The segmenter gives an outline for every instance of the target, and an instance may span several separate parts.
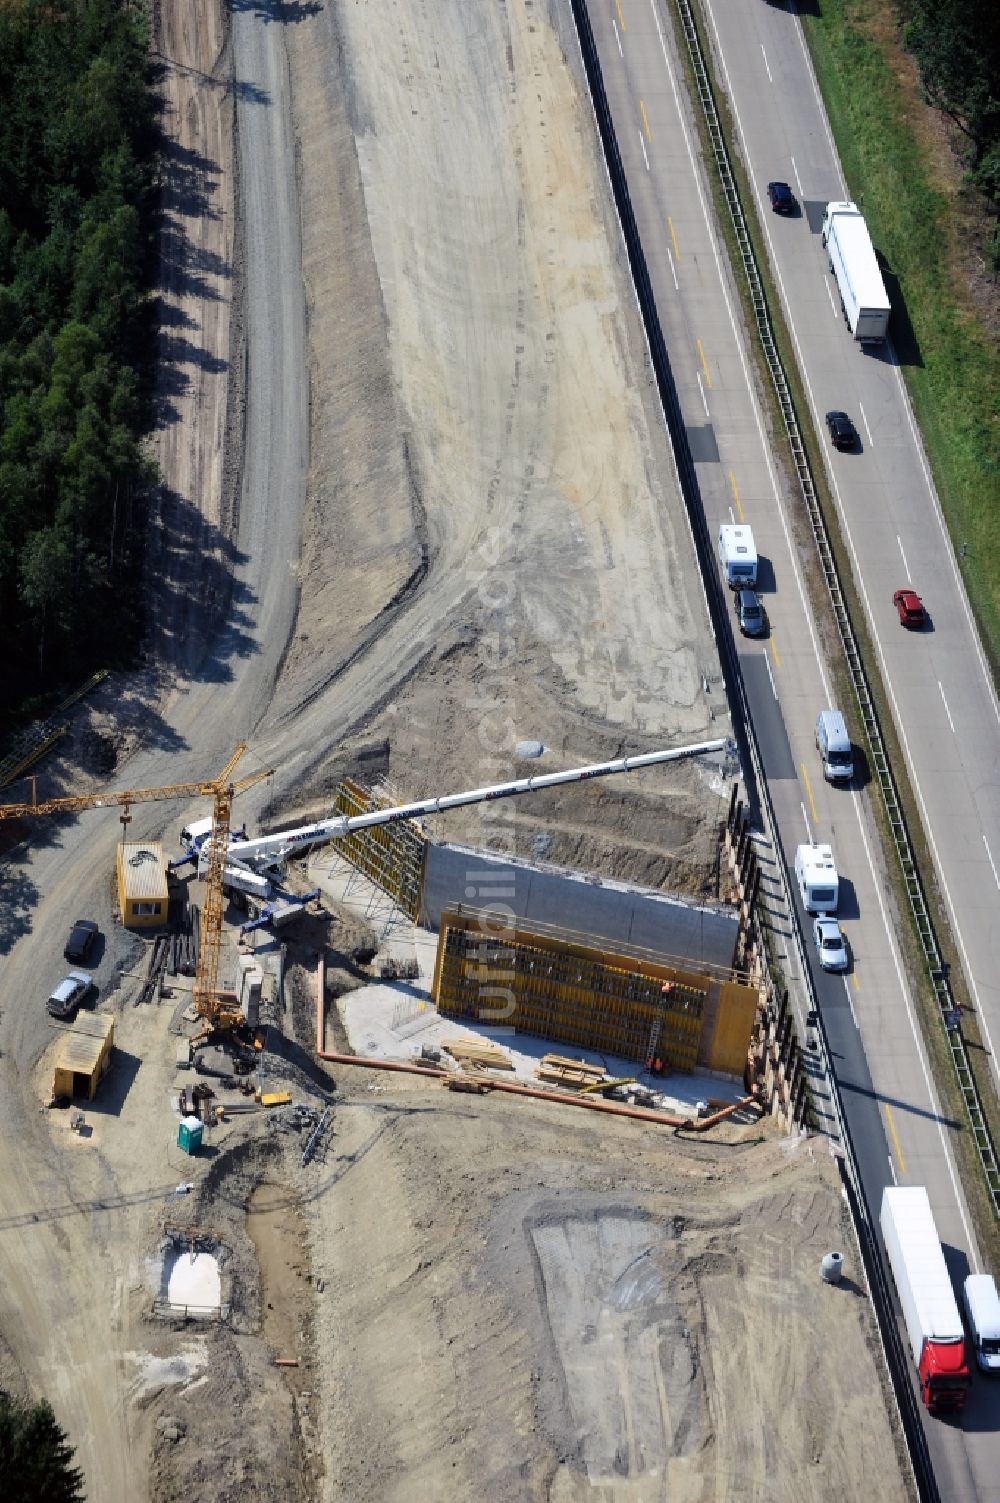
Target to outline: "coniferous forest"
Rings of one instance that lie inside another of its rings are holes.
[[[8,0],[0,9],[0,629],[4,639],[3,710],[69,684],[99,665],[111,665],[134,652],[142,632],[139,569],[145,505],[153,474],[140,444],[148,425],[154,327],[149,292],[156,247],[154,173],[157,138],[144,14],[125,0],[72,0],[56,5],[38,0]]]

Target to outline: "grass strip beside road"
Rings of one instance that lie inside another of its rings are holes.
[[[822,0],[822,5],[800,17],[851,195],[861,205],[884,266],[893,312],[891,333],[995,681],[1000,667],[1000,433],[1000,356],[993,333],[977,315],[953,257],[955,222],[948,194],[937,186],[922,144],[927,130],[926,106],[900,82],[899,28],[890,0]],[[932,597],[933,581],[914,582]]]

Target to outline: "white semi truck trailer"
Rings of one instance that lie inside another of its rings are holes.
[[[870,235],[860,210],[851,202],[829,202],[827,206],[822,228],[822,243],[827,251],[830,269],[837,281],[844,318],[854,339],[862,343],[882,343],[886,338],[890,314],[890,305]]]

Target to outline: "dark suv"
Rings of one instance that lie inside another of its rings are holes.
[[[825,414],[825,420],[834,446],[839,450],[853,450],[858,442],[858,435],[855,426],[849,416],[841,411],[830,411]]]
[[[756,637],[765,635],[767,631],[767,618],[760,597],[755,591],[743,589],[736,592],[734,599],[735,607],[741,633],[747,636]]]
[[[795,197],[790,187],[787,183],[779,181],[768,182],[767,188],[770,204],[774,212],[783,215],[790,215],[795,212],[797,205]]]

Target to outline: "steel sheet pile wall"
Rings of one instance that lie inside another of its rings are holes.
[[[503,1027],[633,1060],[648,1069],[657,1059],[670,1069],[690,1072],[697,1065],[710,979],[648,960],[594,948],[568,935],[540,934],[516,926],[498,933],[494,914],[491,928],[483,928],[492,916],[463,908],[442,913],[434,992],[440,1012],[485,1027]]]
[[[412,820],[402,822],[355,831],[337,840],[337,850],[377,886],[389,895],[414,922],[421,919],[426,838]],[[377,797],[372,791],[346,778],[339,787],[335,802],[336,811],[352,817],[390,806],[391,800]]]

